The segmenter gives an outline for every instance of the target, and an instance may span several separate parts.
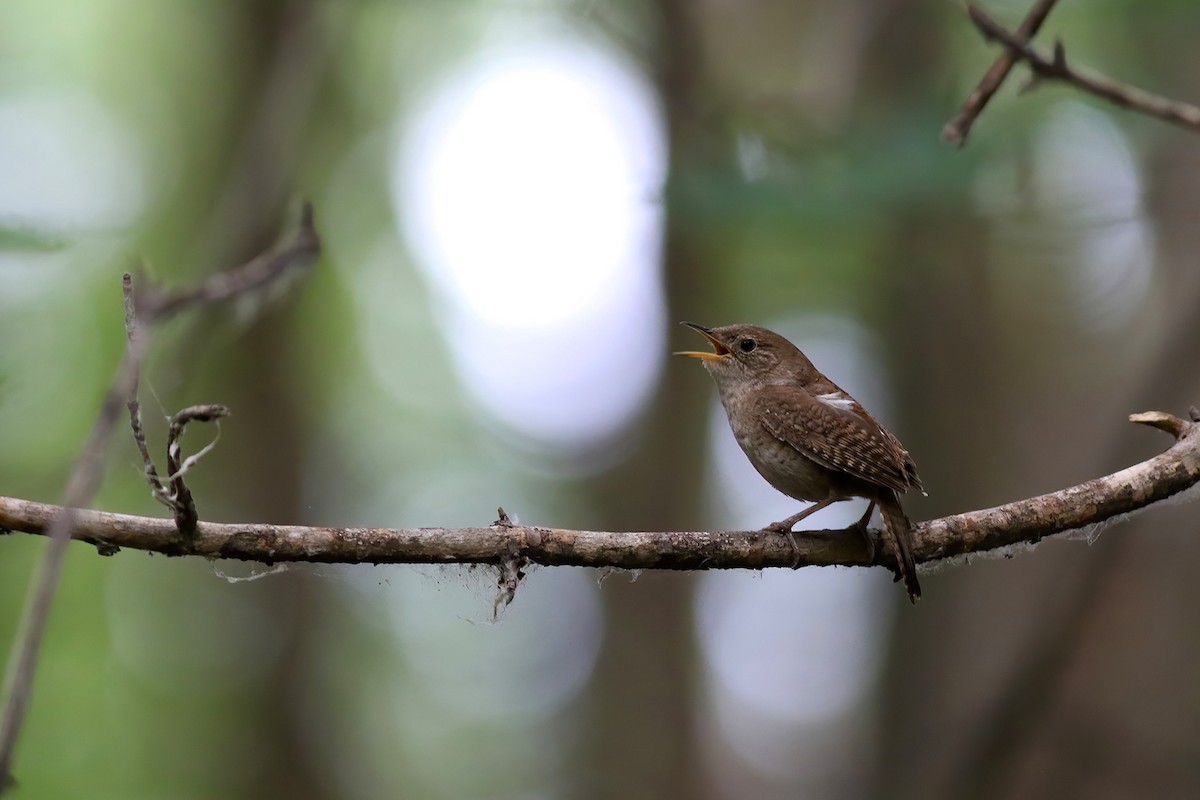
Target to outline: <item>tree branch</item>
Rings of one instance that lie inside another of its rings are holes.
[[[785,537],[755,532],[602,532],[568,530],[514,524],[505,517],[488,527],[403,529],[306,527],[285,525],[198,523],[192,540],[182,543],[173,520],[80,510],[71,536],[109,554],[122,547],[174,555],[193,555],[261,562],[378,563],[502,563],[511,562],[633,569],[755,569],[791,566],[796,555]],[[988,554],[1007,555],[1006,549],[1030,546],[1052,535],[1078,531],[1121,518],[1163,501],[1184,499],[1200,482],[1200,412],[1189,422],[1158,411],[1132,415],[1130,420],[1165,430],[1177,438],[1173,446],[1159,455],[1118,472],[1067,489],[989,509],[967,512],[914,525],[914,554],[918,563],[957,560]],[[859,532],[850,530],[797,532],[801,566],[883,566],[896,571],[891,555],[878,546],[873,561]],[[62,508],[0,496],[0,528],[45,535]]]
[[[61,506],[49,506],[53,513],[44,520],[42,531],[50,540],[24,613],[8,671],[8,696],[0,723],[0,795],[13,783],[10,766],[30,695],[45,626],[57,587],[68,543],[73,536],[78,517],[87,513],[78,508],[89,503],[100,486],[107,443],[115,429],[123,400],[136,389],[138,372],[146,351],[144,338],[130,340],[89,435],[71,470]],[[129,276],[125,275],[125,286],[129,287]]]
[[[137,305],[140,319],[155,321],[168,317],[184,309],[213,304],[249,294],[284,281],[291,275],[301,273],[316,260],[320,249],[320,241],[314,226],[312,205],[306,201],[302,207],[299,225],[282,241],[274,247],[235,269],[215,273],[195,286],[173,290],[152,287],[144,293],[139,294]]]
[[[1037,78],[1062,81],[1119,106],[1139,112],[1200,133],[1200,107],[1167,98],[1097,75],[1090,75],[1078,72],[1067,64],[1064,46],[1061,41],[1056,42],[1053,57],[1047,57],[1035,49],[1023,38],[1010,32],[991,17],[979,6],[972,4],[967,7],[970,18],[986,39],[997,41],[1004,45],[1012,56],[1026,61]]]
[[[41,642],[60,577],[67,544],[71,538],[79,538],[78,522],[93,513],[79,510],[91,501],[102,482],[105,448],[116,427],[122,403],[127,407],[135,437],[146,465],[148,481],[156,491],[165,491],[145,445],[137,397],[140,368],[147,353],[152,326],[185,309],[241,296],[274,283],[312,263],[319,252],[319,239],[314,229],[311,204],[304,203],[299,227],[284,242],[238,268],[215,274],[192,289],[166,291],[153,286],[141,287],[135,294],[132,276],[125,274],[122,282],[127,346],[94,425],[70,474],[61,506],[45,506],[39,531],[50,538],[11,656],[8,693],[0,721],[0,795],[12,784],[11,764],[33,684]],[[196,514],[189,495],[180,499],[182,510],[177,513],[181,528]],[[174,494],[185,487],[181,481],[186,462],[168,476]],[[173,425],[174,446],[183,430]]]
[[[1006,50],[996,60],[983,77],[975,90],[970,94],[960,110],[942,129],[942,139],[955,147],[963,147],[974,122],[1002,84],[1018,59],[1011,50]],[[1038,0],[1021,23],[1014,38],[1025,43],[1029,42],[1041,27],[1057,0]]]

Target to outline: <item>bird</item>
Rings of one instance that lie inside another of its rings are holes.
[[[715,382],[732,431],[748,460],[768,483],[787,496],[814,504],[797,513],[762,530],[787,534],[799,561],[799,551],[792,528],[801,520],[837,502],[861,497],[870,501],[866,512],[856,525],[863,533],[874,558],[874,545],[865,528],[876,505],[880,508],[886,541],[895,556],[898,573],[913,603],[922,595],[912,552],[912,526],[901,505],[900,496],[912,489],[923,489],[913,459],[896,436],[870,415],[858,401],[818,370],[797,346],[779,334],[755,325],[739,324],[710,328],[690,322],[683,323],[707,338],[714,352],[685,351],[674,354],[699,359]]]

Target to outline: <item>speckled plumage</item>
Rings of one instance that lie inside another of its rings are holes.
[[[734,435],[753,466],[773,487],[795,499],[816,502],[814,511],[831,502],[860,497],[879,504],[889,541],[896,554],[899,570],[912,599],[921,596],[910,545],[910,525],[900,505],[899,495],[921,486],[912,458],[894,435],[877,422],[858,402],[816,369],[804,354],[783,336],[754,325],[735,325],[712,329],[692,325],[713,343],[716,353],[684,353],[701,358],[716,383]],[[789,528],[807,511],[790,518]]]

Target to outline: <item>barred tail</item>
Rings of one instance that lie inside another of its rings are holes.
[[[903,580],[910,599],[914,603],[922,595],[911,548],[911,525],[900,504],[898,497],[893,492],[890,497],[886,496],[880,499],[879,505],[884,524],[886,538],[896,558],[900,576]]]

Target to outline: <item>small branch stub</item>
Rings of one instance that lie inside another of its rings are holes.
[[[1130,422],[1147,425],[1168,433],[1180,440],[1194,425],[1172,415],[1161,412],[1142,412],[1129,415]],[[1193,422],[1197,421],[1196,408],[1191,408]]]

